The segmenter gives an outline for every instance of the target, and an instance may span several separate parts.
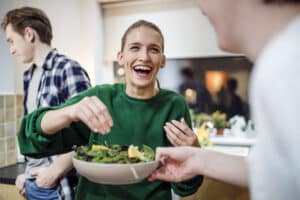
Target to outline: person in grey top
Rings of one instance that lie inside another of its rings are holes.
[[[156,149],[157,160],[160,160],[163,166],[151,175],[149,179],[153,181],[157,179],[176,182],[188,179],[199,174],[236,185],[249,187],[252,200],[281,200],[286,199],[293,200],[300,199],[300,145],[299,129],[300,97],[300,81],[299,77],[300,71],[299,59],[300,55],[300,0],[202,0],[198,0],[198,4],[215,29],[217,34],[219,47],[230,52],[243,53],[255,63],[251,76],[250,89],[250,107],[255,123],[255,130],[257,134],[257,138],[247,158],[241,156],[231,155],[210,150],[189,147],[161,148]]]

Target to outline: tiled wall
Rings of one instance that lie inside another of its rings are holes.
[[[17,147],[17,139],[16,137],[18,128],[23,115],[23,95],[16,94],[18,95],[11,94],[13,95],[0,95],[0,167],[10,165],[16,163],[17,159],[18,152]]]

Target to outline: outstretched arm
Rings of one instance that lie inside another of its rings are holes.
[[[156,159],[158,160],[164,165],[148,177],[150,181],[158,179],[166,181],[175,182],[179,182],[193,177],[197,175],[203,175],[222,181],[232,184],[245,187],[248,186],[247,165],[245,159],[242,157],[237,156],[233,156],[212,151],[197,148],[189,147],[170,147],[166,148],[157,148]]]
[[[86,97],[77,103],[57,110],[48,111],[43,117],[41,121],[41,127],[44,133],[50,135],[54,134],[60,130],[67,126],[73,122],[77,121],[81,121],[86,124],[89,128],[95,132],[99,132],[103,134],[106,134],[110,132],[110,129],[113,124],[112,119],[106,107],[100,99],[94,96],[90,97]]]

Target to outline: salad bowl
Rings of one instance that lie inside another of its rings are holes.
[[[159,162],[154,160],[154,151],[149,147],[145,145],[143,146],[143,150],[139,151],[138,147],[131,145],[128,147],[121,147],[118,145],[114,145],[109,147],[101,145],[94,145],[91,147],[84,146],[76,148],[74,153],[73,160],[73,164],[78,173],[82,176],[93,182],[97,183],[114,185],[129,184],[137,183],[143,181],[151,173],[158,168]]]

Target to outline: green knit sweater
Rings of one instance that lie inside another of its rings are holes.
[[[190,126],[191,122],[187,106],[183,98],[179,95],[169,90],[161,89],[159,93],[152,98],[144,100],[130,97],[125,94],[125,84],[115,84],[113,85],[103,85],[92,88],[71,99],[61,106],[56,107],[39,109],[28,115],[23,119],[18,137],[21,153],[25,155],[40,157],[70,151],[71,145],[92,144],[101,144],[105,141],[109,144],[117,144],[129,146],[130,144],[139,145],[145,144],[154,148],[161,146],[169,146],[171,145],[166,136],[163,128],[165,123],[174,119],[178,120],[183,116]],[[159,181],[149,182],[145,179],[143,182],[129,185],[107,185],[94,183],[80,176],[79,184],[77,188],[76,197],[77,200],[107,199],[112,200],[119,199],[171,199],[171,186],[174,192],[181,196],[186,196],[196,192],[202,181],[202,177],[199,176],[188,181],[174,184]],[[45,111],[60,108],[77,102],[86,96],[96,96],[104,102],[108,109],[114,124],[109,134],[104,136],[90,131],[82,122],[75,122],[62,130],[54,136],[45,136],[41,129],[40,123]]]

